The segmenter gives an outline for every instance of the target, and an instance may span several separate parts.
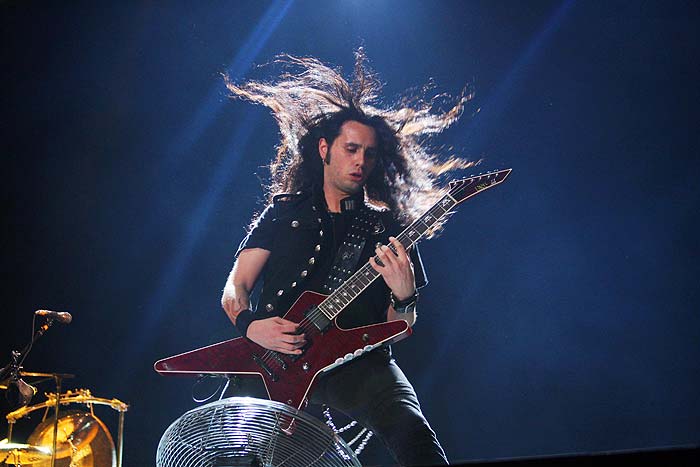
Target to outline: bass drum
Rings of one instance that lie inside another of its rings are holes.
[[[107,428],[101,420],[89,412],[77,410],[59,412],[55,467],[116,467],[116,458],[114,442]],[[52,449],[55,420],[51,415],[46,420],[39,424],[29,437],[27,443],[31,445],[40,446]],[[36,462],[32,466],[41,467],[51,467],[51,459],[44,461]]]

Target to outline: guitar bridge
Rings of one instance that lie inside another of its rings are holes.
[[[288,367],[286,362],[281,357],[278,352],[272,352],[272,356],[282,369],[283,370],[287,370]]]
[[[260,366],[265,372],[272,380],[274,382],[278,380],[279,379],[275,373],[272,370],[259,356],[254,353],[251,356],[258,366]]]

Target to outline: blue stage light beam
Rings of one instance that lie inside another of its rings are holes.
[[[475,153],[480,153],[480,148],[490,135],[509,102],[518,89],[518,85],[524,81],[524,75],[537,60],[554,33],[559,29],[577,0],[564,0],[548,19],[543,28],[535,37],[513,65],[505,77],[498,85],[491,95],[481,107],[479,112],[470,125],[465,135],[465,139],[473,145]]]
[[[181,287],[187,268],[218,202],[227,189],[230,181],[246,146],[263,113],[261,109],[256,109],[247,114],[247,118],[241,121],[227,145],[223,155],[206,192],[202,196],[197,206],[190,215],[177,250],[164,267],[155,291],[147,302],[146,310],[136,332],[132,333],[126,352],[131,352],[130,356],[122,361],[129,362],[141,352],[147,339],[153,335],[153,331],[160,322],[170,300]]]
[[[473,144],[476,152],[478,152],[478,147],[485,141],[503,113],[509,101],[516,92],[520,83],[524,82],[524,75],[527,71],[538,59],[542,51],[555,33],[559,29],[574,5],[576,0],[564,0],[552,14],[541,31],[534,38],[512,67],[506,76],[499,84],[478,115],[472,122],[465,138]],[[459,321],[463,318],[459,313],[453,315],[452,319],[447,321],[444,328],[447,338],[442,340],[442,345],[438,347],[432,358],[437,361],[444,359],[453,339],[457,339],[461,334],[452,332],[456,329],[461,329]],[[424,391],[429,391],[433,384],[437,382],[431,374],[425,373],[420,381]]]
[[[275,0],[269,7],[236,55],[230,65],[225,69],[232,81],[240,80],[251,67],[260,52],[286,15],[294,0]],[[221,79],[210,91],[204,102],[199,108],[190,122],[178,137],[171,143],[167,153],[169,156],[162,162],[167,166],[173,163],[177,163],[179,158],[188,152],[214,120],[225,102],[221,97],[227,92]]]
[[[164,269],[156,290],[147,303],[147,309],[137,335],[132,335],[127,351],[134,356],[144,350],[144,344],[154,329],[160,322],[169,301],[181,285],[184,275],[193,253],[198,245],[213,210],[229,181],[254,128],[260,117],[260,111],[252,111],[248,118],[242,120],[236,129],[206,192],[202,196],[196,208],[190,215],[177,252],[170,260]],[[232,80],[239,80],[247,73],[256,57],[284,18],[294,0],[277,0],[272,3],[236,55],[226,71]],[[163,163],[168,166],[177,163],[180,157],[189,151],[209,125],[213,122],[224,102],[220,97],[226,92],[222,82],[211,89],[208,96],[182,134],[173,142]],[[131,361],[130,357],[123,361]]]

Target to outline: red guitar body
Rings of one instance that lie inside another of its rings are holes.
[[[268,350],[242,337],[222,342],[157,361],[154,365],[156,372],[165,375],[197,375],[210,374],[261,377],[270,399],[303,410],[315,381],[319,375],[374,349],[402,340],[411,334],[411,328],[402,320],[349,329],[338,328],[336,319],[322,331],[313,326],[305,329],[307,344],[302,355],[292,356]],[[321,303],[327,296],[306,290],[283,317],[287,320],[298,323],[304,321],[306,312]]]

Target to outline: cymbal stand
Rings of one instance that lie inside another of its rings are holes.
[[[118,440],[117,463],[117,467],[122,467],[123,451],[123,443],[124,421],[124,410],[120,410],[119,416],[118,435]]]
[[[4,380],[6,376],[9,376],[8,381],[13,380],[19,377],[19,365],[20,357],[21,353],[15,350],[11,351],[12,361],[5,367],[0,371],[0,381]],[[8,431],[7,438],[8,442],[12,442],[12,433],[14,425],[14,421],[8,424]]]
[[[51,467],[55,467],[56,457],[57,438],[59,417],[60,400],[62,384],[62,379],[63,379],[61,375],[56,374],[54,377],[56,384],[56,402],[54,416],[54,424],[53,437],[52,448]]]

